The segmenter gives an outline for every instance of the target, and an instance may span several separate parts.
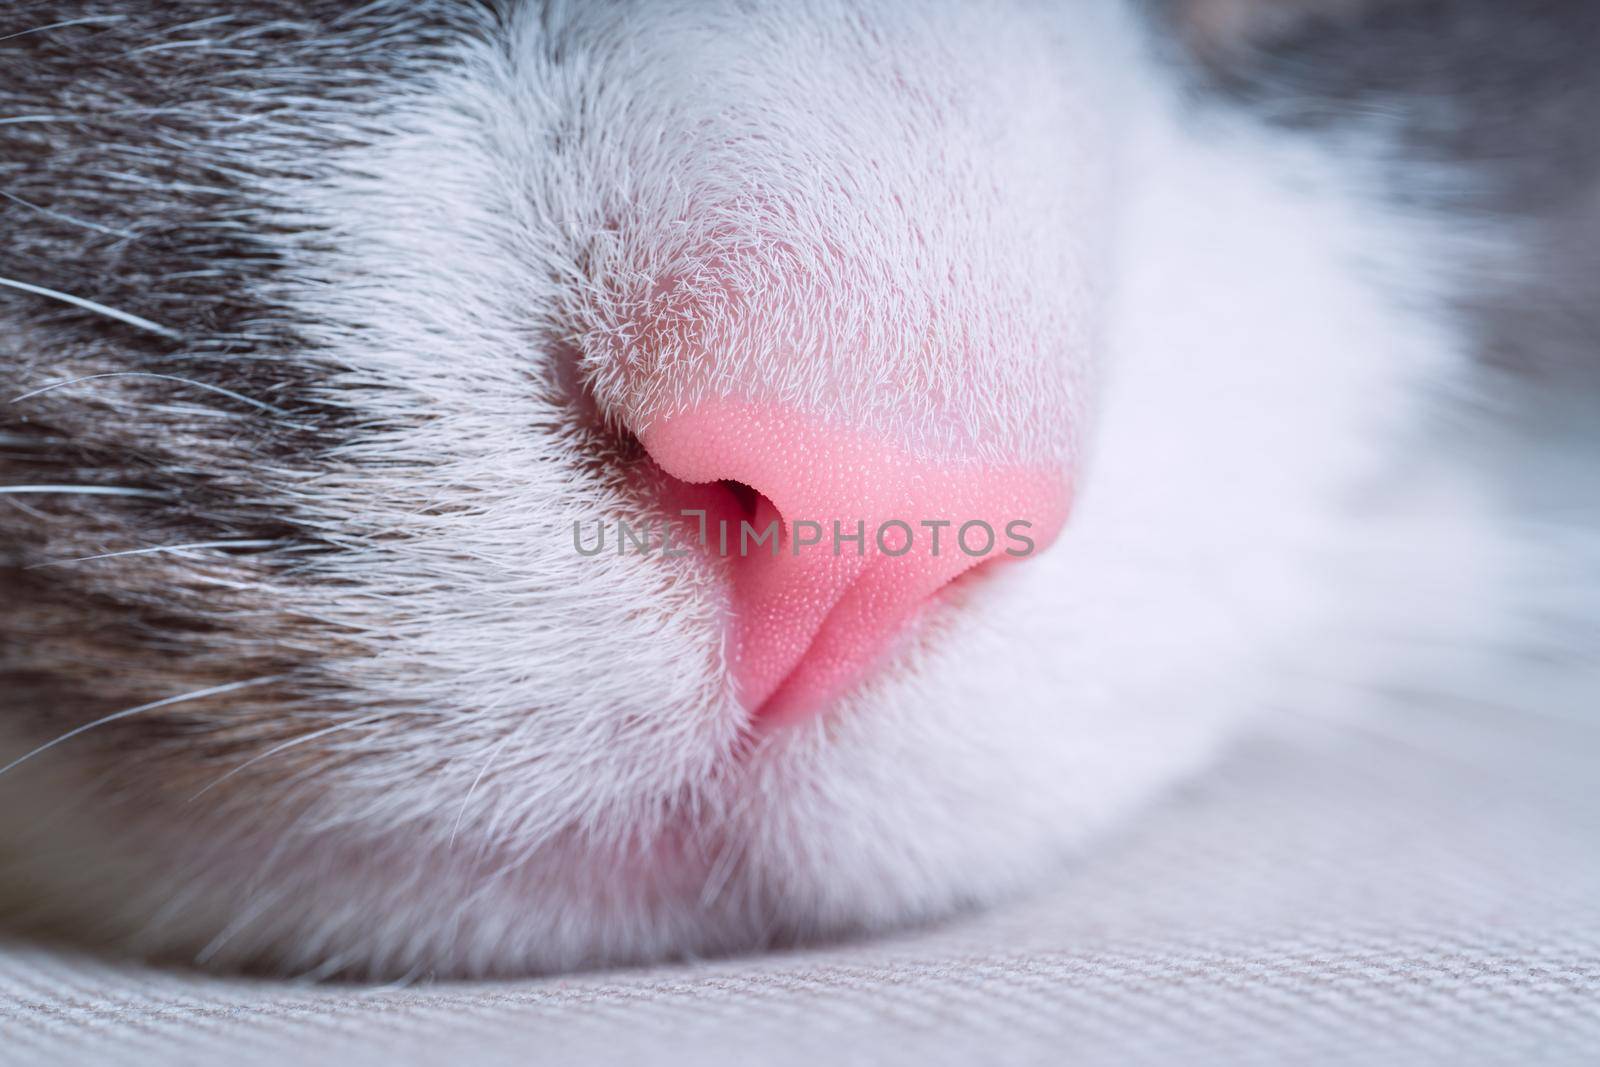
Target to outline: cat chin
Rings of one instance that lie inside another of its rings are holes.
[[[460,797],[426,799],[412,783],[394,782],[386,815],[307,795],[285,825],[265,820],[283,807],[253,793],[255,818],[233,805],[205,811],[166,800],[131,798],[113,813],[84,807],[82,792],[53,790],[72,778],[71,767],[31,767],[41,786],[22,778],[1,786],[57,813],[47,831],[8,801],[0,815],[0,830],[36,890],[21,915],[38,927],[71,929],[73,939],[217,968],[372,978],[511,975],[730,952],[851,935],[931,918],[1012,895],[1139,800],[1203,761],[1238,688],[1190,701],[1167,721],[1120,715],[1113,694],[1038,676],[1037,661],[1055,644],[1059,615],[1017,602],[1022,589],[998,590],[990,614],[1023,612],[1040,624],[1019,641],[970,604],[947,624],[934,619],[880,676],[826,723],[769,737],[676,804],[592,811],[587,830],[529,839],[459,823]],[[485,784],[505,810],[539,802],[524,780]],[[1034,679],[1025,687],[997,687],[994,674]],[[1067,672],[1086,677],[1092,664],[1076,661]]]

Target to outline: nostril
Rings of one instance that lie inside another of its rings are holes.
[[[732,479],[723,479],[718,482],[733,498],[742,517],[746,519],[754,519],[760,511],[760,506],[764,499],[759,492],[747,484]]]

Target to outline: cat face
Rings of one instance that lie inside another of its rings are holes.
[[[0,789],[66,811],[48,850],[12,826],[5,840],[80,928],[204,959],[363,972],[507,972],[735,948],[914,920],[1009,891],[1136,797],[1196,760],[1239,706],[1237,675],[1266,628],[1300,611],[1276,569],[1325,473],[1344,459],[1343,416],[1393,359],[1318,359],[1367,325],[1361,304],[1286,381],[1250,359],[1300,328],[1291,321],[1195,351],[1233,281],[1210,239],[1254,240],[1158,195],[1141,215],[1123,161],[1143,128],[1132,32],[1119,12],[1065,14],[1040,5],[401,5],[217,4],[181,16],[74,7],[71,23],[5,42],[30,121],[5,127],[12,286],[5,291],[4,538],[8,642]],[[1222,171],[1179,167],[1178,187],[1227,211],[1261,200]],[[1153,267],[1138,240],[1191,250]],[[68,23],[53,3],[23,21]],[[1316,406],[1285,413],[1310,382]]]

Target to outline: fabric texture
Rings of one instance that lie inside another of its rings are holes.
[[[0,1064],[338,1063],[346,1067],[442,1063],[1107,1064],[1592,1064],[1600,1062],[1600,804],[1595,795],[1600,729],[1582,690],[1565,699],[1537,691],[1512,705],[1400,695],[1372,698],[1371,715],[1336,721],[1287,715],[1232,747],[1207,774],[1144,812],[1031,899],[938,926],[873,940],[772,955],[509,983],[356,987],[226,979],[99,959],[71,949],[12,941],[0,953]]]

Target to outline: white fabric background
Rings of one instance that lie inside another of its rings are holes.
[[[11,1064],[525,1063],[1036,1064],[1600,1064],[1600,717],[1587,714],[1592,688],[1565,700],[1532,691],[1515,706],[1377,696],[1365,721],[1338,725],[1290,717],[1236,746],[1211,773],[1132,821],[1035,898],[929,930],[798,953],[512,983],[372,989],[226,980],[97,960],[54,948],[13,944],[0,949],[0,1063]]]

